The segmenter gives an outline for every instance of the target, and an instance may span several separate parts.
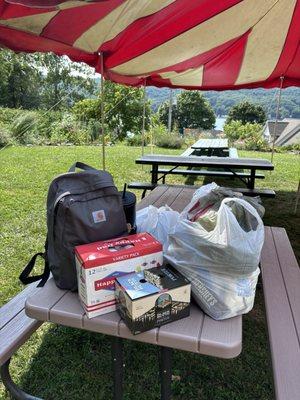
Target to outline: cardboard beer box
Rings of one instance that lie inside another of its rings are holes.
[[[188,280],[171,266],[167,265],[160,268],[153,268],[149,270],[145,270],[139,273],[135,273],[116,278],[115,290],[118,311],[133,334],[137,334],[179,319],[189,316],[190,312],[191,285]]]
[[[86,313],[89,318],[104,314],[116,310],[116,301],[114,293],[116,277],[120,277],[125,274],[141,271],[162,265],[163,261],[162,244],[148,233],[140,233],[134,235],[82,245],[75,247],[75,253],[78,283],[78,291],[81,302]]]

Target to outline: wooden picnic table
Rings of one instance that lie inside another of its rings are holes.
[[[200,156],[217,157],[225,157],[229,156],[228,140],[226,139],[199,139],[198,141],[191,146],[191,150],[195,151],[194,152],[194,155]]]
[[[158,176],[159,172],[159,166],[163,165],[173,167],[168,170],[164,171],[164,176],[171,173],[175,173],[178,167],[189,167],[189,171],[182,170],[178,171],[183,175],[194,173],[200,175],[204,174],[213,176],[218,174],[217,171],[214,175],[214,171],[191,171],[192,168],[198,167],[204,167],[213,168],[216,170],[225,170],[225,174],[238,178],[250,189],[255,189],[256,170],[273,170],[274,166],[270,161],[263,159],[233,158],[225,157],[210,157],[188,156],[151,155],[145,155],[135,160],[137,164],[152,165],[151,174],[151,183],[156,185],[161,177]],[[250,170],[250,174],[246,175],[235,170]]]
[[[193,149],[228,149],[228,139],[200,139],[190,147]]]
[[[25,307],[26,313],[29,317],[42,321],[47,321],[71,327],[109,335],[114,338],[112,349],[114,365],[114,400],[122,399],[123,358],[122,349],[122,339],[134,340],[160,346],[161,399],[166,400],[171,398],[171,349],[178,349],[221,358],[233,358],[240,354],[242,346],[242,316],[220,321],[216,321],[203,313],[200,308],[192,304],[190,316],[180,320],[146,332],[133,336],[116,311],[92,319],[88,319],[79,301],[77,293],[58,289],[51,278],[44,286],[27,299]],[[195,189],[191,188],[161,186],[152,191],[146,198],[139,203],[138,210],[152,204],[159,207],[167,204],[177,211],[181,211],[190,201]]]

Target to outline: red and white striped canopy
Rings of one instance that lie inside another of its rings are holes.
[[[33,52],[37,51],[44,52],[51,51],[59,55],[68,55],[72,60],[85,62],[100,71],[99,52],[104,56],[104,76],[110,80],[135,86],[143,84],[158,86],[177,87],[193,89],[210,89],[217,90],[262,87],[268,88],[280,85],[280,76],[284,76],[283,87],[300,85],[300,0],[89,0],[0,0],[0,45],[17,51]]]

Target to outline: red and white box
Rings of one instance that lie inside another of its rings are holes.
[[[90,318],[116,310],[116,303],[114,291],[115,287],[115,279],[128,273],[136,272],[140,272],[145,269],[161,266],[163,262],[162,244],[147,232],[137,234],[105,241],[101,241],[75,247],[75,254],[78,282],[78,290],[80,299],[87,316]]]

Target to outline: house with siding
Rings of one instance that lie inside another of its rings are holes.
[[[285,118],[281,121],[277,121],[276,132],[275,131],[275,121],[269,119],[264,126],[263,131],[263,136],[268,143],[272,143],[274,135],[275,133],[275,146],[284,146],[296,144],[300,144],[300,119]]]

